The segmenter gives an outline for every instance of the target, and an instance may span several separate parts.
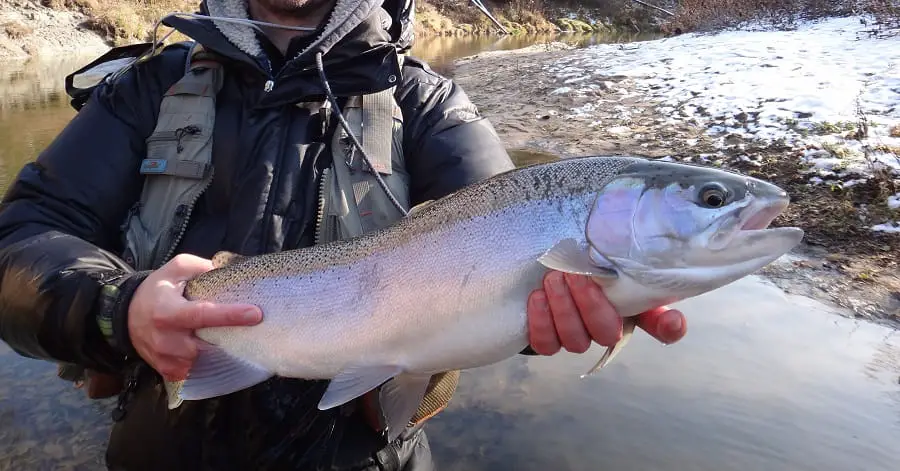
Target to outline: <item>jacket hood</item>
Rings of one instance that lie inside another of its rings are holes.
[[[290,59],[286,69],[292,69],[298,63],[311,64],[316,53],[321,53],[325,61],[337,59],[334,50],[339,43],[341,49],[350,49],[355,56],[371,49],[389,45],[393,48],[389,31],[392,19],[381,7],[383,0],[337,0],[333,9],[316,31],[311,33],[315,38],[307,47]],[[234,59],[251,59],[268,72],[268,61],[257,38],[259,30],[251,25],[217,19],[228,18],[243,20],[249,19],[247,0],[202,0],[199,13],[210,18],[171,16],[165,19],[164,23],[176,29],[210,49]]]
[[[259,31],[254,26],[215,19],[222,18],[249,19],[246,0],[205,0],[201,3],[199,15],[172,15],[165,18],[163,23],[179,31],[208,49],[228,58],[253,66],[274,83],[274,89],[260,103],[261,107],[286,103],[310,96],[325,94],[313,57],[321,52],[324,69],[335,96],[382,91],[396,85],[401,69],[396,43],[392,41],[390,31],[393,22],[389,13],[381,7],[383,0],[338,0],[331,13],[313,34],[314,38],[310,44],[287,62],[277,73],[273,72],[271,64],[257,38]]]
[[[298,57],[317,52],[327,53],[339,40],[351,32],[365,20],[371,16],[375,10],[380,8],[382,0],[338,0],[323,25],[314,33],[317,37]],[[256,31],[252,26],[220,21],[213,19],[215,26],[231,43],[250,56],[257,56],[261,54],[262,50],[256,38]],[[247,0],[203,0],[210,17],[224,17],[240,19],[249,19]]]

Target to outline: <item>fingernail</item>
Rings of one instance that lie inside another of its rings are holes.
[[[574,287],[580,287],[584,285],[587,279],[584,275],[567,274],[565,278],[566,278],[567,282]]]
[[[545,311],[549,310],[549,308],[546,297],[543,293],[536,293],[533,297],[533,302],[535,307],[540,310]]]
[[[672,318],[666,321],[665,326],[666,337],[669,342],[676,341],[683,328],[683,321],[681,316],[671,316]]]
[[[566,292],[565,283],[562,274],[555,273],[549,276],[549,282],[551,291],[555,294],[560,295],[564,295]]]
[[[241,313],[241,320],[248,322],[257,322],[261,317],[257,309],[247,309]]]

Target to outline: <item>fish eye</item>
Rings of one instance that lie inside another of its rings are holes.
[[[711,184],[706,186],[701,190],[700,195],[701,201],[707,206],[713,208],[719,208],[724,206],[727,201],[728,193],[725,188],[718,184]]]

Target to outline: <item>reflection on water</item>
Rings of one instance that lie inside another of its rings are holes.
[[[564,353],[552,358],[519,358],[462,374],[460,397],[429,428],[433,446],[444,470],[692,470],[782,470],[799,471],[896,470],[900,457],[900,335],[886,328],[837,317],[815,302],[784,295],[775,287],[751,278],[678,305],[689,318],[689,333],[681,343],[666,347],[641,332],[608,368],[589,378],[579,379],[603,353],[599,346],[581,357]]]
[[[0,470],[76,469],[91,470],[101,469],[109,425],[109,411],[114,405],[114,400],[98,401],[88,401],[82,391],[73,389],[72,384],[56,378],[56,367],[48,363],[22,358],[11,351],[4,343],[0,342]]]
[[[64,76],[92,61],[97,56],[80,56],[76,55],[37,60],[0,62],[0,194],[5,192],[9,181],[25,163],[34,159],[50,142],[76,113],[68,104],[69,98],[65,93]],[[577,46],[613,42],[624,42],[647,38],[628,33],[619,34],[568,35],[529,35],[500,37],[488,36],[466,37],[430,37],[418,38],[411,54],[426,61],[438,72],[450,74],[450,64],[457,58],[488,50],[508,50],[553,41],[564,41]]]
[[[689,318],[689,334],[680,344],[664,347],[641,332],[609,367],[586,379],[578,378],[600,357],[600,347],[580,356],[565,353],[549,358],[517,357],[493,366],[463,372],[459,393],[448,409],[429,424],[429,435],[440,469],[450,471],[506,470],[529,471],[601,470],[682,471],[767,470],[802,471],[895,470],[900,456],[900,335],[887,328],[840,317],[816,302],[785,295],[773,286],[751,277],[715,292],[678,304]],[[91,402],[79,391],[55,378],[53,365],[22,358],[0,345],[0,469],[43,469],[101,462],[112,401]]]
[[[91,57],[66,56],[49,59],[37,60],[0,62],[0,194],[4,193],[10,180],[26,162],[32,160],[44,149],[75,114],[68,104],[68,97],[65,93],[64,76],[91,61]]]
[[[886,328],[834,316],[818,303],[786,295],[753,277],[680,305],[689,317],[689,335],[676,346],[663,347],[645,335],[638,335],[610,367],[587,379],[578,379],[600,357],[599,347],[583,357],[564,353],[552,358],[515,358],[494,366],[464,372],[460,393],[448,409],[428,427],[436,458],[443,470],[707,470],[876,471],[897,469],[900,453],[900,336]],[[100,468],[113,400],[92,401],[55,376],[55,365],[19,357],[0,343],[0,470]],[[74,114],[63,93],[63,76],[90,60],[90,58],[0,65],[0,191],[4,191],[9,175],[38,154]],[[432,62],[439,70],[455,58],[487,49],[512,48],[535,42],[535,38],[483,38],[423,38],[412,53]],[[519,166],[556,158],[536,151],[515,149],[510,152]],[[611,38],[581,37],[581,42],[616,40]]]
[[[566,43],[576,47],[581,47],[604,43],[618,43],[629,42],[656,38],[648,33],[637,34],[630,32],[621,33],[573,34],[554,35],[550,34],[509,36],[480,36],[462,37],[446,36],[417,38],[410,55],[426,60],[434,70],[452,77],[452,62],[459,58],[477,54],[485,51],[508,50],[558,41]]]

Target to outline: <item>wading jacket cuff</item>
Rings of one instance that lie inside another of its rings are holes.
[[[113,282],[102,285],[98,296],[98,308],[97,321],[101,331],[109,344],[126,357],[126,360],[136,359],[138,356],[131,342],[128,329],[128,311],[132,297],[138,286],[152,271],[141,271],[132,273]]]

